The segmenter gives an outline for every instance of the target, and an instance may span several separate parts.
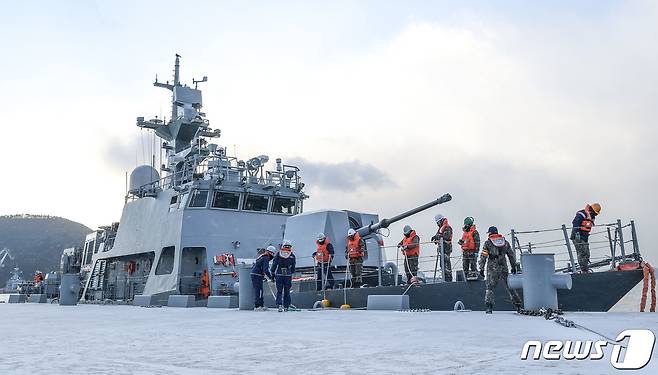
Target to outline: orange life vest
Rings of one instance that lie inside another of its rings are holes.
[[[208,297],[210,293],[209,278],[207,270],[202,271],[201,280],[201,284],[199,288],[199,294],[204,297],[206,298]]]
[[[419,254],[419,244],[413,244],[413,240],[416,236],[416,232],[413,229],[409,235],[410,236],[405,236],[402,241],[402,245],[407,247],[406,248],[402,250],[403,254],[408,257],[411,256],[418,256]],[[408,247],[413,246],[415,245],[415,247],[411,248]]]
[[[594,222],[591,216],[590,209],[590,205],[586,205],[585,210],[584,208],[585,216],[583,220],[579,229],[584,232],[589,232],[591,231],[594,224]]]
[[[443,218],[443,223],[439,229],[438,233],[441,237],[442,236],[446,229],[450,227],[447,218]],[[453,233],[451,232],[449,239],[448,238],[447,242],[451,242],[452,241]]]
[[[462,236],[462,240],[463,242],[461,246],[462,250],[467,251],[474,251],[476,250],[475,241],[473,235],[476,229],[475,225],[471,225],[471,227],[468,231],[464,231]]]
[[[361,235],[357,232],[353,237],[354,238],[350,240],[349,235],[347,239],[348,255],[349,258],[360,258],[364,256],[364,253],[360,243],[361,239]]]
[[[318,241],[316,241],[317,247],[315,258],[315,260],[319,263],[327,263],[331,260],[331,256],[327,248],[329,241],[326,237],[322,244]]]

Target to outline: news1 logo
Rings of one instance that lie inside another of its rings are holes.
[[[539,341],[532,340],[525,343],[521,352],[521,360],[528,360],[531,348],[534,349],[531,359],[536,360],[542,358],[548,360],[558,360],[562,359],[569,360],[582,360],[586,359],[593,360],[601,360],[605,355],[604,349],[610,344],[612,344],[612,351],[610,358],[611,365],[617,369],[640,369],[647,365],[651,358],[656,340],[653,332],[649,330],[625,330],[617,336],[614,345],[605,340],[595,341],[573,341],[569,340],[563,341],[551,340],[543,344]],[[625,346],[621,343],[628,338],[628,342]]]

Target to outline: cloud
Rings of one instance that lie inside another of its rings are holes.
[[[636,219],[641,243],[651,239],[649,229],[657,226],[655,186],[658,182],[658,129],[655,125],[658,118],[658,48],[647,41],[658,32],[656,2],[626,2],[592,12],[567,8],[540,17],[523,12],[500,13],[478,8],[465,15],[458,11],[443,12],[431,3],[427,12],[415,12],[403,3],[390,10],[396,20],[383,32],[346,8],[329,21],[323,12],[311,13],[297,29],[278,28],[267,22],[268,32],[258,32],[251,17],[243,21],[244,29],[229,23],[205,23],[213,40],[194,38],[184,32],[178,36],[188,40],[182,66],[184,77],[208,75],[211,81],[204,86],[204,107],[214,127],[222,128],[222,137],[218,142],[245,155],[274,154],[299,165],[312,198],[305,202],[305,209],[337,207],[378,213],[385,218],[449,192],[456,198],[450,203],[410,218],[426,238],[434,229],[431,216],[438,211],[446,213],[457,226],[464,216],[475,215],[479,227],[494,224],[507,230],[552,227],[570,221],[572,214],[586,202],[601,201],[605,210],[600,220]],[[55,95],[33,96],[41,90],[26,91],[30,108],[7,107],[6,123],[21,122],[32,106],[49,117],[29,124],[42,140],[56,139],[63,149],[81,152],[73,140],[85,139],[84,155],[103,155],[104,163],[72,155],[50,154],[49,162],[77,172],[69,178],[53,172],[52,180],[73,181],[84,171],[84,179],[102,187],[115,186],[117,202],[99,201],[97,188],[78,191],[67,186],[51,193],[61,197],[75,190],[77,205],[30,190],[24,201],[5,202],[15,212],[58,204],[57,215],[87,217],[87,225],[105,224],[120,206],[124,175],[112,172],[128,170],[148,159],[132,122],[135,116],[167,107],[168,94],[149,87],[152,73],[164,74],[170,68],[172,51],[163,51],[158,43],[149,43],[136,53],[134,40],[149,40],[150,31],[122,31],[100,41],[117,46],[110,55],[94,54],[104,61],[118,53],[149,62],[140,65],[126,59],[123,71],[103,67],[94,60],[74,59],[94,77],[114,71],[112,85],[85,85],[84,92],[77,87],[84,83],[78,74],[67,74],[70,90],[65,100],[102,97],[108,107],[81,105],[77,111],[89,110],[86,116],[69,117],[67,104],[53,105]],[[9,135],[0,140],[7,154],[21,153],[20,128],[8,128]],[[111,128],[114,138],[105,137],[100,145],[79,134],[81,128],[96,133],[101,126]],[[36,153],[21,163],[9,163],[8,175],[24,175],[23,165],[40,163]],[[49,118],[70,118],[55,128]],[[424,13],[447,13],[450,19],[432,17]],[[90,56],[84,48],[71,44],[83,57]],[[643,250],[657,259],[656,250],[644,245]],[[350,30],[349,25],[368,25],[367,29]],[[284,15],[275,17],[277,24],[289,22]],[[349,40],[359,40],[358,46],[345,47]],[[110,108],[111,118],[96,115]],[[1,193],[14,194],[9,184]],[[49,87],[39,80],[32,87]],[[74,123],[75,118],[98,120]],[[96,210],[88,210],[90,203],[99,204]],[[119,95],[108,87],[126,90]],[[20,88],[18,81],[4,86]],[[396,237],[401,228],[391,228]]]
[[[335,190],[345,192],[359,190],[364,187],[368,189],[378,190],[397,186],[393,180],[385,172],[370,164],[358,161],[342,162],[334,163],[316,162],[301,158],[291,158],[286,161],[300,167],[303,181],[313,189],[326,190]]]
[[[118,172],[132,171],[138,165],[146,164],[151,165],[152,150],[156,149],[156,167],[159,159],[159,145],[157,140],[153,145],[152,133],[142,132],[126,139],[124,139],[114,136],[109,139],[103,150],[103,159],[110,168]]]

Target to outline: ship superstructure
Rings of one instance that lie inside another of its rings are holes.
[[[253,258],[257,248],[281,244],[286,218],[302,212],[305,195],[298,168],[277,159],[273,170],[264,169],[270,157],[262,154],[245,161],[227,154],[227,149],[212,142],[220,137],[220,129],[212,129],[202,109],[202,92],[197,86],[208,79],[193,80],[193,88],[180,82],[180,56],[176,55],[173,83],[154,81],[154,85],[172,92],[172,116],[170,120],[136,118],[138,127],[151,130],[163,141],[161,145],[165,155],[160,171],[164,173],[163,178],[153,165],[140,165],[132,171],[125,203],[120,221],[87,236],[82,256],[84,269],[88,271],[82,299],[104,300],[109,299],[129,300],[135,295],[195,294],[202,298],[201,284],[203,271],[208,271],[213,294],[232,293],[236,279],[235,260],[239,258]]]

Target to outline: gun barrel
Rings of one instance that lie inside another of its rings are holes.
[[[369,235],[377,231],[382,228],[387,228],[389,225],[437,205],[451,201],[452,197],[449,193],[447,193],[435,200],[427,203],[395,216],[389,219],[384,219],[376,223],[364,226],[356,230],[362,237]]]

